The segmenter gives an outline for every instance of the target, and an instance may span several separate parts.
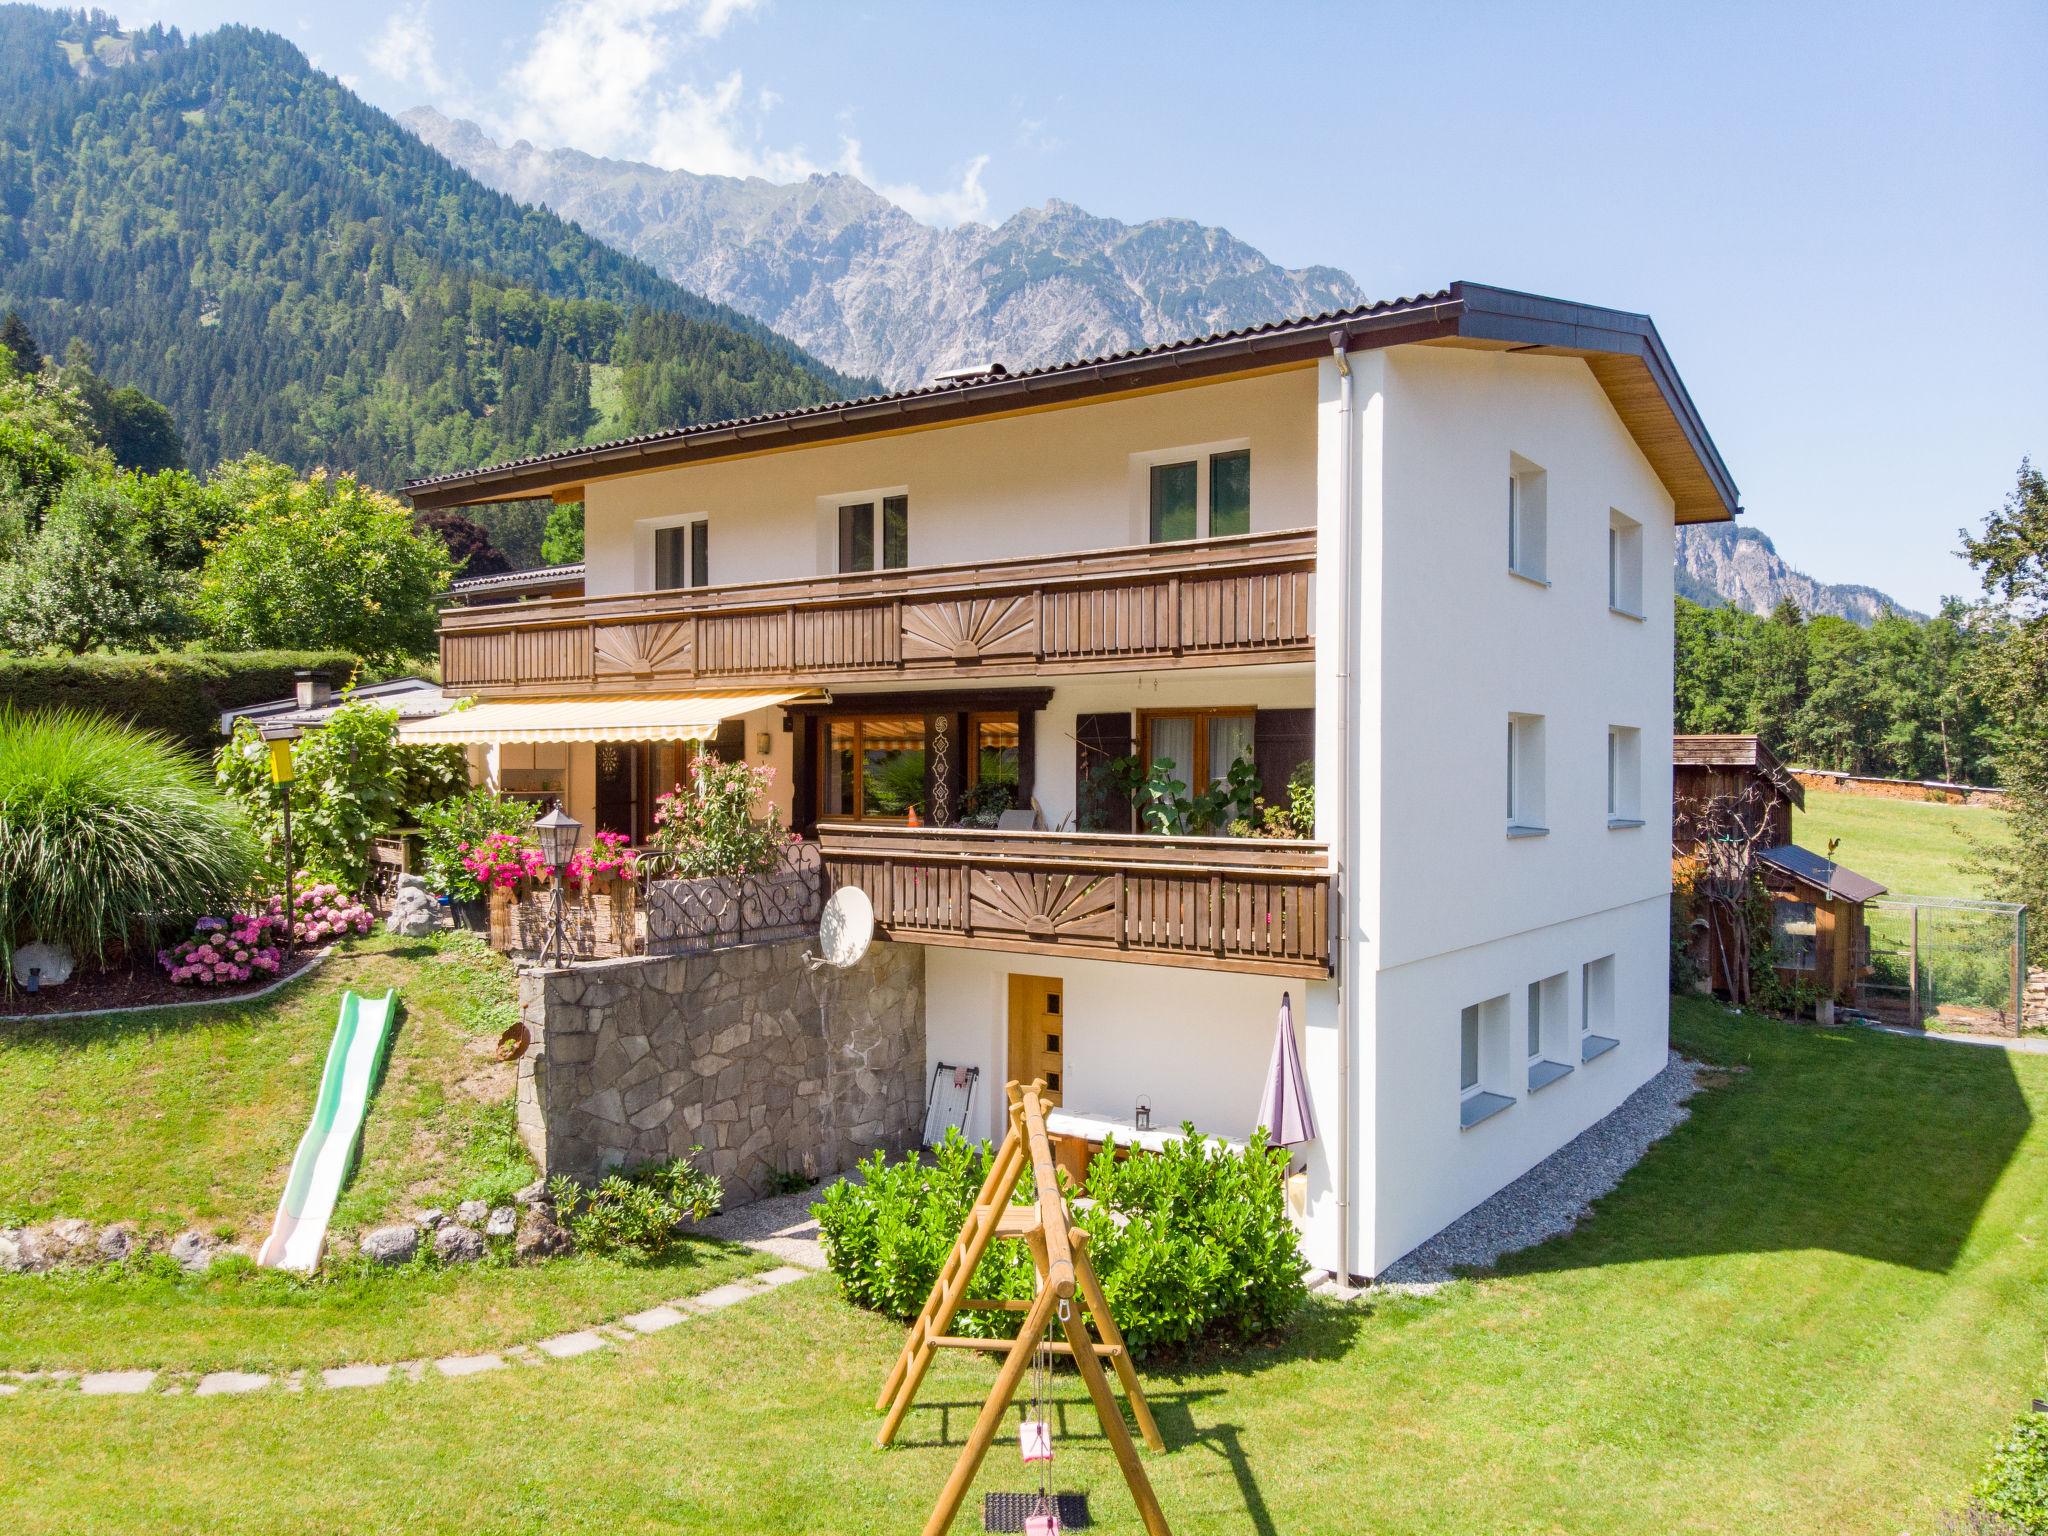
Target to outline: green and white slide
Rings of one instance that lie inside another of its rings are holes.
[[[317,1267],[335,1202],[354,1162],[371,1091],[387,1049],[398,1011],[395,991],[388,990],[381,999],[365,999],[351,989],[343,994],[337,1028],[328,1054],[313,1117],[298,1146],[271,1233],[258,1254],[258,1265],[310,1273]]]

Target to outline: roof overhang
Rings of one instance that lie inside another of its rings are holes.
[[[936,427],[1301,366],[1327,357],[1338,340],[1352,352],[1416,343],[1582,357],[1669,492],[1679,523],[1725,521],[1740,512],[1739,493],[1648,317],[1458,281],[1440,293],[1047,368],[656,433],[408,483],[406,493],[422,510],[542,496],[578,497],[589,480]]]
[[[428,719],[400,722],[398,739],[404,745],[494,745],[535,743],[704,741],[714,738],[722,721],[787,703],[803,696],[803,690],[766,693],[720,693],[511,700],[486,702]]]

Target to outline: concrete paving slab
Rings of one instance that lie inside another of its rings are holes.
[[[237,1371],[218,1371],[203,1376],[194,1390],[195,1396],[231,1395],[258,1391],[269,1385],[272,1379],[269,1374]]]
[[[323,1369],[321,1374],[324,1385],[330,1388],[351,1388],[383,1385],[389,1380],[392,1370],[390,1364],[378,1365],[359,1365]]]
[[[436,1367],[445,1377],[463,1377],[503,1368],[506,1362],[501,1356],[494,1354],[445,1357],[436,1361]]]
[[[651,1334],[679,1324],[685,1320],[686,1314],[672,1306],[662,1305],[622,1318],[623,1325],[637,1333]]]
[[[118,1370],[88,1373],[79,1380],[80,1392],[90,1396],[138,1395],[147,1391],[157,1378],[156,1370]]]
[[[606,1341],[593,1330],[582,1330],[538,1341],[536,1347],[551,1357],[559,1359],[573,1358],[606,1347]]]

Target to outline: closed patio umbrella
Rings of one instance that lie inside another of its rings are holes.
[[[1257,1122],[1268,1130],[1270,1145],[1284,1147],[1306,1143],[1316,1138],[1316,1128],[1294,1032],[1290,996],[1283,992],[1277,1023],[1275,1042]]]

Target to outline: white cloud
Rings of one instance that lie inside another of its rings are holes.
[[[453,94],[453,84],[439,67],[433,31],[427,15],[425,0],[416,0],[415,5],[403,6],[389,14],[366,48],[367,61],[378,71],[398,83],[417,84],[431,95],[444,98]]]
[[[757,10],[763,0],[555,0],[526,50],[491,94],[508,109],[478,114],[501,136],[524,138],[545,146],[569,146],[599,155],[645,160],[670,169],[787,181],[835,169],[857,177],[923,221],[944,225],[984,216],[989,202],[981,179],[989,157],[973,157],[954,186],[931,191],[914,183],[882,181],[866,167],[859,141],[847,133],[835,160],[821,161],[803,145],[770,143],[766,123],[783,98],[765,86],[749,95],[739,69],[701,87],[683,74],[687,60],[723,34],[734,20]],[[423,11],[400,12],[387,23],[392,55],[432,55]],[[380,62],[396,79],[409,78]]]

